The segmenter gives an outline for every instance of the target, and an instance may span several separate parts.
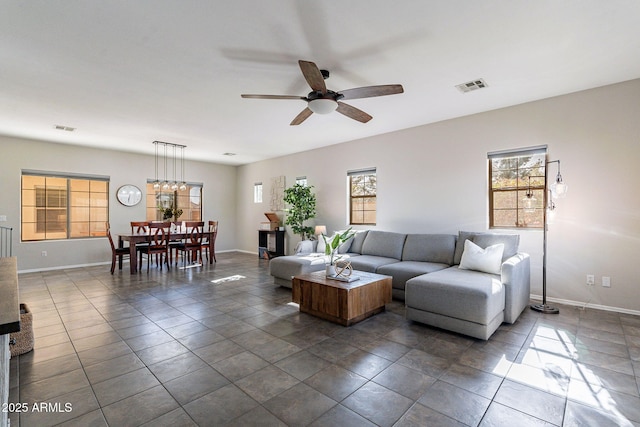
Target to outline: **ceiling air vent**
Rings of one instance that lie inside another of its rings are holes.
[[[488,86],[484,80],[482,79],[475,79],[477,80],[470,81],[462,84],[456,85],[456,88],[462,92],[463,93],[465,93],[484,88]]]
[[[60,125],[56,125],[54,126],[56,130],[61,130],[65,131],[72,132],[76,130],[76,128],[65,126]]]

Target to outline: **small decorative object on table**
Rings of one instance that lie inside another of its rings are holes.
[[[327,277],[335,278],[336,277],[349,277],[352,270],[350,262],[346,261],[341,261],[341,263],[345,265],[337,266],[338,263],[342,257],[338,252],[340,246],[354,236],[355,232],[350,228],[342,233],[336,233],[332,238],[328,238],[323,234],[321,235],[325,243],[325,255],[329,255],[329,263],[326,268],[326,273]]]

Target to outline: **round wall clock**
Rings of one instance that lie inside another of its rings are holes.
[[[117,198],[120,203],[126,206],[135,206],[141,201],[142,197],[142,192],[136,185],[127,184],[120,187],[117,191]]]

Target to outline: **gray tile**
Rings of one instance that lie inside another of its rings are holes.
[[[152,420],[141,425],[141,427],[197,427],[197,425],[186,412],[181,407]]]
[[[417,403],[412,406],[394,426],[399,427],[420,427],[427,426],[450,427],[465,427],[467,425],[453,419],[432,409]],[[507,424],[510,425],[518,425],[516,424]]]
[[[20,386],[20,401],[32,403],[37,402],[43,402],[67,393],[88,387],[89,383],[83,369],[75,369],[75,370],[26,384]]]
[[[209,425],[213,426],[226,424],[232,420],[239,417],[260,405],[232,383],[219,389],[185,405],[184,409],[197,424],[202,426]]]
[[[244,427],[251,426],[274,427],[286,427],[287,425],[261,406],[258,406],[239,417],[226,424],[227,427]]]
[[[310,426],[313,427],[333,427],[338,426],[361,427],[375,427],[375,424],[365,418],[345,407],[341,405],[336,405],[313,422]]]
[[[481,427],[494,427],[507,426],[530,427],[550,427],[554,425],[543,420],[508,407],[495,402],[492,402],[488,409],[480,424]],[[598,425],[596,424],[583,424],[586,425]]]
[[[235,382],[235,384],[256,401],[263,403],[299,383],[299,380],[274,366],[270,365],[247,376]]]
[[[206,362],[212,365],[219,361],[223,360],[237,354],[241,353],[245,351],[242,347],[230,340],[224,340],[205,347],[199,348],[193,351],[199,357]]]
[[[136,352],[139,358],[147,365],[153,364],[165,360],[169,359],[181,354],[188,352],[189,350],[176,341],[172,341],[144,349]]]
[[[30,410],[25,413],[20,414],[20,424],[26,426],[38,426],[57,425],[61,423],[68,422],[75,418],[90,413],[100,408],[90,387],[84,387],[55,397],[39,400],[38,404],[50,405],[57,410],[53,411],[44,410],[39,412],[34,410],[32,405]],[[96,417],[88,417],[92,420]],[[89,425],[83,423],[83,427]],[[99,423],[95,425],[104,425]]]
[[[342,404],[367,419],[380,426],[391,426],[412,406],[413,400],[407,398],[376,383],[369,382],[345,399]]]
[[[493,399],[504,378],[481,371],[464,365],[454,364],[439,378],[441,380],[489,399]]]
[[[103,407],[159,385],[158,381],[152,373],[146,367],[104,381],[93,385],[94,391],[99,403]]]
[[[565,402],[565,398],[549,393],[521,384],[509,380],[505,380],[496,395],[494,401],[532,416],[539,418],[556,425],[561,425],[563,417]]]
[[[212,365],[215,369],[231,381],[235,381],[263,368],[270,364],[269,363],[252,353],[247,351],[242,352],[220,361]]]
[[[182,405],[183,405],[229,384],[229,381],[214,369],[208,366],[198,369],[170,381],[164,383],[165,387],[174,398]]]
[[[91,365],[85,368],[86,375],[91,383],[95,384],[120,375],[140,369],[146,366],[144,364],[134,353],[130,353],[102,362]]]
[[[329,362],[306,351],[301,351],[278,361],[274,365],[300,380],[304,380],[315,374],[329,365]]]
[[[174,357],[148,366],[153,373],[162,383],[166,382],[207,366],[207,364],[201,359],[192,353],[188,352]]]
[[[298,384],[284,392],[264,403],[264,407],[288,425],[306,425],[320,416],[336,405],[336,402],[317,391],[302,383]]]
[[[612,427],[627,426],[632,427],[634,424],[618,411],[613,408],[595,408],[568,400],[567,404],[563,427],[581,427],[585,426]]]
[[[398,364],[393,364],[372,379],[373,381],[410,399],[417,400],[436,380],[436,379],[420,372],[414,370]]]
[[[392,364],[393,363],[389,360],[361,350],[356,350],[338,361],[337,364],[368,379],[372,378]]]
[[[146,423],[174,410],[178,408],[178,404],[162,386],[157,386],[143,392],[117,402],[102,408],[103,412],[110,426],[134,426]]]
[[[341,401],[367,382],[367,379],[336,365],[331,365],[304,381],[308,385],[337,401]]]
[[[397,363],[436,378],[438,377],[448,369],[452,362],[451,360],[429,354],[421,350],[413,349],[398,360]]]
[[[421,404],[456,420],[468,425],[477,425],[481,419],[492,400],[486,398],[442,381],[436,381],[425,393],[418,401]]]

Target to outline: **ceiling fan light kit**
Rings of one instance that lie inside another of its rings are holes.
[[[303,75],[312,90],[307,97],[288,95],[262,95],[242,94],[241,98],[292,100],[303,100],[307,102],[307,107],[298,114],[290,124],[299,125],[314,113],[321,114],[327,114],[336,111],[354,120],[365,123],[373,118],[367,113],[341,101],[343,99],[355,99],[390,95],[404,92],[402,85],[397,84],[361,87],[337,92],[327,90],[324,80],[328,78],[330,74],[328,70],[320,70],[314,62],[299,60],[298,62]]]
[[[318,99],[313,99],[308,102],[308,106],[311,111],[317,114],[328,114],[334,111],[338,108],[338,103],[332,99],[327,99],[322,98]]]

